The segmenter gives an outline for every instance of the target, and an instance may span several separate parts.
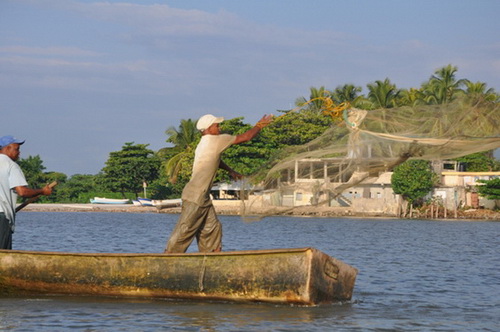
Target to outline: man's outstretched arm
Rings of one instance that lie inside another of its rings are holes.
[[[273,115],[265,115],[260,119],[254,127],[244,133],[237,136],[236,137],[235,142],[232,144],[238,144],[243,143],[249,141],[255,137],[259,133],[261,129],[265,127],[271,123],[273,119]]]

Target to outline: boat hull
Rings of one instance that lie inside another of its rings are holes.
[[[92,204],[129,204],[131,200],[127,199],[114,199],[99,197],[94,197],[94,199],[91,199],[90,202]]]
[[[170,199],[166,200],[153,200],[152,202],[153,206],[154,206],[159,210],[163,209],[168,208],[178,207],[182,205],[182,200],[180,199]]]
[[[138,199],[139,203],[143,206],[153,206],[152,200],[150,199],[138,197]]]
[[[300,248],[254,251],[241,251],[216,253],[170,254],[90,254],[18,251],[0,250],[0,293],[21,294],[62,294],[162,298],[251,302],[290,303],[306,305],[313,305],[351,299],[357,273],[356,269],[313,248]]]

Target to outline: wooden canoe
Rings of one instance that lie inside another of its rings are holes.
[[[43,252],[26,251],[0,250],[0,294],[60,294],[183,299],[232,301],[239,302],[262,302],[313,305],[351,299],[357,273],[356,269],[314,248],[298,248],[296,249],[283,249],[210,253],[164,254],[138,254]]]

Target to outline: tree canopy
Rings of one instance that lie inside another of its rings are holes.
[[[47,179],[43,171],[47,168],[43,164],[43,162],[39,155],[34,156],[29,156],[25,159],[19,159],[18,163],[22,169],[29,186],[35,188],[44,186]]]
[[[472,172],[482,172],[495,171],[499,170],[500,165],[495,159],[489,151],[480,152],[460,157],[455,160],[466,164],[466,170]]]
[[[392,175],[391,182],[394,192],[403,196],[403,198],[412,203],[416,203],[428,194],[432,189],[434,185],[435,175],[431,169],[428,161],[420,160],[409,160],[397,166],[396,166]]]
[[[111,191],[120,192],[124,198],[126,192],[132,192],[138,195],[143,189],[143,184],[154,181],[159,176],[160,161],[154,152],[147,148],[148,144],[134,144],[134,142],[129,142],[124,145],[120,151],[111,152],[109,158],[106,162],[106,166],[102,170],[102,175],[101,180],[103,185]]]
[[[483,184],[476,187],[480,195],[488,199],[496,200],[500,200],[500,178],[494,178],[496,179],[488,180],[479,180],[478,182]]]

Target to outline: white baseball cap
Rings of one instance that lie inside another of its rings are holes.
[[[215,117],[214,115],[210,114],[206,114],[199,118],[197,122],[197,129],[201,131],[203,131],[210,127],[212,124],[216,123],[220,123],[224,121],[224,117]]]

